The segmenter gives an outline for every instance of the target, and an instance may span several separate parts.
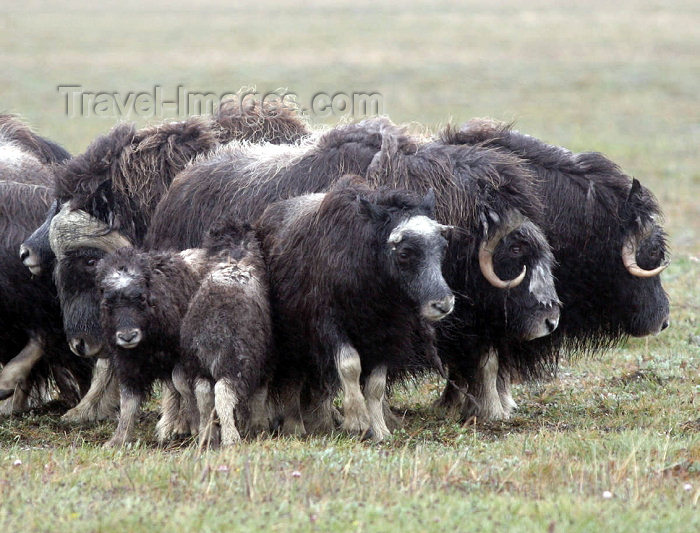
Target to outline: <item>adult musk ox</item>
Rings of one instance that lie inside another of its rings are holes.
[[[615,163],[598,153],[575,153],[512,130],[509,125],[487,120],[473,120],[459,130],[449,129],[442,134],[442,141],[450,145],[459,144],[484,146],[501,154],[518,156],[531,172],[533,189],[542,202],[544,209],[540,224],[552,248],[556,260],[555,269],[556,290],[563,304],[559,328],[551,336],[526,343],[507,343],[501,351],[516,360],[538,358],[542,352],[555,359],[562,348],[573,352],[590,351],[616,343],[628,335],[641,336],[658,333],[669,325],[669,303],[658,276],[667,264],[668,253],[663,229],[658,223],[662,212],[651,192],[623,173]],[[508,374],[500,376],[507,381]]]
[[[194,380],[200,419],[200,441],[203,445],[220,440],[209,429],[217,427],[211,423],[214,408],[220,422],[222,446],[230,446],[241,439],[236,420],[251,432],[269,429],[270,425],[266,407],[267,385],[274,366],[271,359],[272,329],[268,289],[268,275],[258,240],[250,227],[240,226],[234,222],[222,221],[211,229],[203,245],[213,265],[208,271],[191,300],[180,330],[181,349],[188,373]]]
[[[48,255],[37,250],[51,249],[57,258],[54,274],[60,300],[66,334],[72,351],[81,356],[95,356],[101,353],[103,342],[99,320],[98,292],[94,282],[95,264],[107,253],[124,246],[141,244],[157,201],[169,186],[175,174],[196,156],[207,152],[224,142],[234,139],[249,139],[253,141],[285,142],[298,139],[307,132],[306,127],[289,108],[253,105],[241,107],[232,103],[222,106],[216,118],[194,117],[182,122],[168,123],[137,130],[130,124],[119,125],[108,134],[95,140],[84,153],[68,161],[56,169],[55,204],[41,227],[24,244],[25,260],[36,266],[35,258]],[[71,420],[94,419],[94,402],[83,402],[64,416]]]
[[[277,200],[326,190],[347,172],[362,175],[371,185],[407,188],[424,195],[431,187],[436,193],[436,219],[456,228],[448,234],[449,245],[443,269],[446,280],[457,296],[456,311],[438,325],[441,356],[450,357],[451,364],[464,366],[464,373],[474,374],[483,353],[493,349],[502,338],[531,339],[550,333],[557,325],[559,310],[551,272],[553,259],[548,243],[537,225],[543,210],[529,172],[518,157],[493,150],[459,144],[451,145],[411,135],[386,119],[372,119],[313,135],[292,146],[254,145],[232,142],[206,158],[200,158],[179,175],[157,209],[146,239],[149,248],[182,249],[198,246],[211,223],[223,214],[236,215],[242,220],[255,220],[267,205]],[[478,399],[480,404],[501,405],[495,390],[495,373],[491,393]],[[547,362],[536,359],[522,364],[537,367]]]
[[[33,279],[16,254],[19,245],[41,221],[51,201],[53,178],[50,166],[69,157],[68,153],[57,145],[35,134],[15,116],[0,114],[0,324],[0,363],[4,364],[0,378],[0,399],[14,395],[1,409],[8,413],[26,409],[29,398],[42,399],[48,398],[52,383],[56,386],[61,398],[68,403],[75,403],[87,386],[92,365],[85,361],[76,361],[67,349],[62,329],[59,306],[53,289],[50,275],[42,275]]]
[[[285,408],[285,416],[301,418],[299,401],[302,385],[319,390],[313,397],[332,399],[340,386],[344,393],[344,430],[363,434],[367,432],[379,441],[390,434],[382,412],[387,377],[429,367],[434,363],[434,332],[430,323],[442,319],[453,310],[455,299],[442,275],[441,266],[448,243],[443,236],[450,228],[434,221],[435,196],[431,189],[424,198],[404,190],[372,190],[359,181],[349,178],[342,180],[326,194],[312,194],[272,204],[256,223],[270,274],[271,300],[278,364],[272,390],[290,390],[281,396],[293,400]]]

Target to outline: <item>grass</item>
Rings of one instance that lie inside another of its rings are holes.
[[[397,122],[418,121],[431,127],[480,115],[516,121],[519,129],[570,149],[603,151],[657,194],[666,214],[675,262],[662,276],[672,301],[672,327],[657,338],[630,340],[626,345],[589,359],[565,361],[558,377],[550,382],[516,386],[515,397],[521,407],[509,422],[463,426],[430,408],[441,386],[434,377],[397,391],[392,403],[406,413],[405,426],[383,445],[360,442],[342,435],[296,439],[260,439],[231,450],[202,453],[185,441],[160,450],[154,443],[155,402],[139,425],[140,444],[118,452],[99,448],[115,428],[113,422],[75,428],[60,421],[57,404],[20,417],[0,419],[0,528],[5,531],[218,530],[343,531],[692,531],[700,527],[700,365],[699,288],[700,187],[698,81],[700,11],[691,0],[564,3],[547,1],[482,3],[430,2],[312,2],[299,7],[263,0],[236,8],[221,2],[195,8],[188,2],[107,2],[87,8],[74,1],[58,4],[0,2],[0,52],[4,110],[22,114],[37,130],[79,153],[97,134],[107,131],[118,118],[67,118],[56,85],[78,83],[88,90],[149,91],[155,83],[171,94],[176,85],[217,92],[253,85],[262,91],[288,87],[305,103],[316,91],[379,91],[384,97],[384,109]]]

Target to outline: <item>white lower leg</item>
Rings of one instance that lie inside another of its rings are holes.
[[[176,426],[178,417],[180,410],[180,397],[171,380],[164,380],[162,389],[161,408],[161,416],[156,425],[156,435],[159,442],[162,443],[173,437],[176,432]]]
[[[142,396],[128,391],[122,388],[120,395],[120,413],[118,425],[113,436],[105,445],[105,447],[120,447],[131,440],[134,427],[142,400]]]
[[[0,403],[0,415],[11,415],[20,413],[26,411],[29,407],[29,395],[23,388],[19,387],[15,389],[14,394]]]
[[[95,365],[89,390],[76,406],[64,413],[61,419],[71,422],[88,422],[97,421],[113,417],[117,412],[119,405],[119,387],[112,371],[112,364],[111,359],[98,359]]]
[[[179,435],[187,435],[196,434],[199,428],[199,414],[190,381],[187,377],[182,367],[178,365],[174,369],[172,373],[173,384],[175,388],[180,396],[180,411],[178,415],[175,431]]]
[[[210,381],[206,379],[195,379],[195,395],[199,416],[200,423],[199,430],[199,442],[201,446],[210,447],[214,447],[218,446],[219,436],[218,428],[215,422],[215,412],[214,391]]]
[[[343,400],[343,407],[344,419],[341,427],[347,431],[363,434],[369,427],[369,415],[360,386],[361,362],[359,354],[352,346],[345,344],[338,349],[335,360],[344,395]]]
[[[497,420],[506,418],[497,389],[498,365],[498,358],[497,353],[493,350],[489,350],[482,357],[473,393],[477,403],[477,410],[476,414],[477,418],[484,420]]]
[[[31,338],[25,347],[21,350],[19,354],[5,364],[0,375],[0,396],[6,398],[15,393],[19,389],[24,389],[26,394],[27,381],[31,371],[35,365],[41,358],[43,354],[43,341],[39,338]],[[13,402],[13,408],[25,401]]]
[[[235,392],[234,385],[232,381],[226,377],[217,381],[214,388],[216,410],[219,417],[221,428],[221,440],[222,446],[229,446],[238,443],[241,439],[240,435],[236,427],[235,418],[235,410],[239,400]]]
[[[499,377],[497,385],[500,399],[504,414],[506,419],[510,417],[513,410],[517,409],[517,405],[512,396],[511,379],[510,372],[507,370],[501,370],[499,373]]]
[[[364,389],[372,434],[373,439],[380,441],[391,435],[384,418],[384,411],[383,406],[386,388],[386,379],[387,369],[385,365],[380,365],[372,370],[368,378]]]

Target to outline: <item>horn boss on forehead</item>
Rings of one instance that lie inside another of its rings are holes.
[[[502,280],[495,272],[493,264],[493,254],[500,241],[509,233],[518,228],[525,219],[521,215],[511,214],[503,225],[497,229],[492,237],[487,240],[483,241],[480,247],[478,258],[481,272],[490,284],[497,288],[504,289],[510,289],[518,286],[525,278],[527,268],[524,264],[521,272],[517,277],[510,280]],[[490,216],[496,221],[501,220],[494,212]]]
[[[71,210],[67,204],[62,207],[60,212],[53,218],[50,225],[49,236],[50,246],[57,257],[64,256],[66,251],[84,247],[95,248],[107,252],[111,252],[119,248],[131,246],[131,242],[115,230],[110,230],[108,225],[92,216],[81,210]]]
[[[624,242],[621,253],[624,266],[631,275],[642,278],[649,278],[657,276],[668,267],[669,263],[668,261],[653,269],[649,270],[644,269],[638,266],[636,259],[636,255],[639,241],[638,237],[631,235]]]

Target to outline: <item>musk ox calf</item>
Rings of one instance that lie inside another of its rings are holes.
[[[270,327],[265,270],[258,244],[252,233],[229,225],[220,227],[207,242],[209,248],[188,250],[178,253],[140,252],[132,248],[123,248],[104,258],[97,267],[97,282],[102,292],[101,319],[120,387],[121,411],[118,426],[107,446],[120,446],[128,441],[141,403],[155,381],[162,380],[165,384],[162,412],[157,428],[157,438],[162,441],[174,435],[198,431],[200,419],[191,387],[193,381],[197,379],[198,403],[207,422],[210,418],[211,402],[209,397],[213,383],[215,407],[221,421],[223,444],[228,445],[239,439],[234,416],[237,407],[246,406],[251,392],[257,389],[267,357]],[[181,344],[181,328],[185,334]],[[181,410],[186,416],[177,416]]]
[[[390,435],[382,412],[387,375],[395,376],[431,367],[435,359],[432,322],[442,319],[453,310],[455,299],[441,273],[447,242],[443,235],[450,229],[434,221],[435,198],[432,190],[424,197],[402,190],[371,190],[358,178],[344,178],[327,193],[302,196],[270,205],[256,224],[268,267],[278,365],[272,388],[283,405],[284,431],[304,431],[299,402],[302,386],[311,391],[307,396],[325,401],[341,388],[344,394],[342,428],[350,432],[370,435],[378,441]]]
[[[234,224],[226,223],[211,230],[204,244],[212,264],[191,301],[181,327],[181,348],[188,373],[194,380],[200,419],[200,441],[204,444],[219,439],[213,438],[208,431],[214,408],[220,422],[222,446],[228,446],[240,441],[240,434],[236,424],[236,417],[252,431],[269,428],[266,405],[267,383],[272,368],[270,359],[272,332],[266,268],[258,242],[252,229]],[[258,401],[249,407],[254,398]]]

